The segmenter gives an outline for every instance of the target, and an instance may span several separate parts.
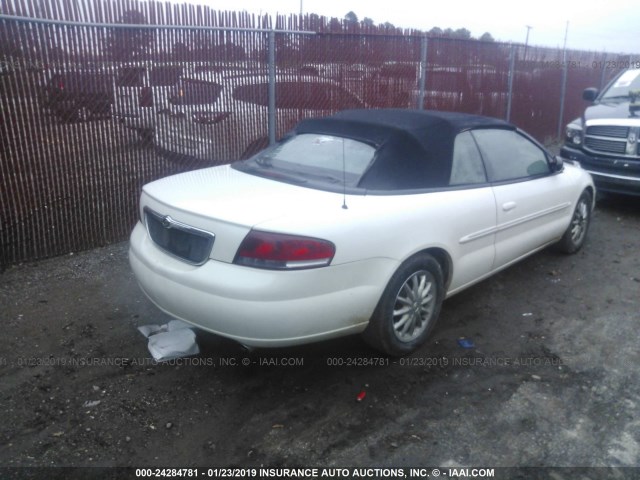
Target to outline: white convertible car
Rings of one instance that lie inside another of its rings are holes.
[[[145,185],[140,200],[140,219],[131,236],[130,263],[143,291],[160,309],[195,326],[249,346],[274,347],[301,344],[360,332],[372,346],[390,355],[404,355],[421,346],[436,322],[444,299],[553,243],[569,254],[577,251],[584,243],[596,195],[591,176],[573,163],[563,163],[519,129],[500,120],[457,113],[402,110],[349,110],[326,118],[305,120],[277,144],[247,160],[168,177]]]

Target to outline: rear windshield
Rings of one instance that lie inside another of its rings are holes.
[[[260,175],[279,178],[284,180],[291,179],[304,183],[310,182],[357,187],[358,182],[373,161],[376,151],[375,147],[357,140],[329,135],[310,133],[297,135],[258,154],[247,161],[234,164],[235,168]]]
[[[116,87],[140,87],[144,86],[144,77],[146,69],[143,67],[123,67],[119,69],[118,74],[116,78]]]
[[[222,86],[214,82],[190,79],[183,79],[174,90],[169,102],[174,105],[199,105],[215,103],[222,91]]]
[[[166,87],[175,85],[178,81],[182,73],[182,67],[176,66],[157,66],[149,69],[149,86],[154,87]],[[141,87],[145,86],[145,75],[147,71],[147,67],[121,67],[116,78],[116,86],[121,87]]]
[[[105,74],[81,73],[66,73],[54,75],[51,80],[52,86],[60,90],[91,92],[107,92],[111,93],[113,89],[112,83],[113,81],[112,76]]]
[[[633,69],[625,72],[615,80],[611,87],[606,91],[601,99],[614,98],[618,97],[623,98],[629,97],[629,91],[640,90],[640,69]]]

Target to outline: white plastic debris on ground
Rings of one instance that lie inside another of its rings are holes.
[[[165,361],[188,356],[200,354],[199,348],[196,342],[196,336],[190,325],[179,320],[173,320],[168,323],[163,325],[147,325],[138,327],[138,329],[143,335],[149,339],[148,348],[153,357],[157,361]]]

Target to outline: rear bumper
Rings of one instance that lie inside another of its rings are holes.
[[[158,152],[163,156],[172,159],[188,161],[198,160],[199,161],[209,161],[216,164],[215,158],[212,154],[213,147],[203,140],[190,137],[182,134],[182,132],[167,132],[161,124],[156,133],[155,144]],[[183,126],[185,129],[189,126]]]
[[[579,150],[564,146],[560,150],[561,157],[574,161],[578,161],[583,169],[590,173],[598,190],[607,192],[631,195],[640,195],[640,173],[635,172],[631,172],[624,168],[614,169],[610,167],[602,166],[597,165],[598,158],[592,157]]]
[[[390,276],[397,267],[397,262],[389,259],[374,259],[315,269],[294,271],[274,271],[257,269],[211,260],[200,266],[189,265],[165,254],[156,247],[148,236],[143,225],[139,222],[131,236],[129,256],[131,266],[144,293],[161,309],[173,317],[181,319],[203,329],[250,346],[277,347],[308,343],[361,332],[365,329]]]

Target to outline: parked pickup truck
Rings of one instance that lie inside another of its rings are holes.
[[[583,93],[583,99],[593,103],[586,108],[582,117],[574,120],[566,126],[565,142],[559,154],[566,159],[578,161],[584,169],[590,172],[599,191],[636,195],[640,195],[640,68],[633,68],[620,73],[601,93],[595,88],[586,88]]]

